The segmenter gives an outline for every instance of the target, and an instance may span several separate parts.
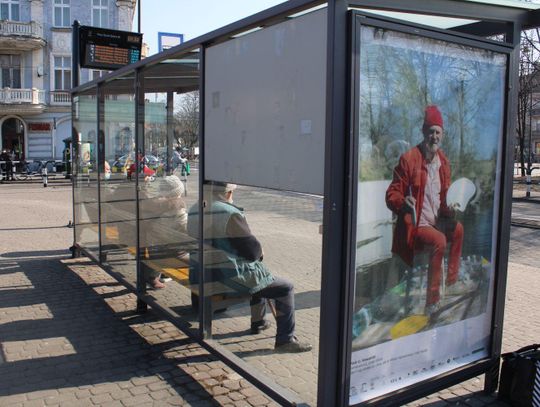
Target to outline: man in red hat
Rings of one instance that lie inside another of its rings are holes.
[[[458,285],[458,277],[463,238],[463,226],[454,219],[454,210],[446,204],[446,195],[451,182],[451,173],[449,160],[440,149],[444,134],[443,118],[437,106],[431,105],[426,107],[422,131],[424,140],[418,145],[403,154],[394,170],[393,179],[386,192],[386,203],[389,209],[398,216],[393,237],[392,252],[400,256],[408,265],[412,266],[415,253],[428,252],[429,258],[426,305],[425,313],[430,316],[440,309],[440,287],[442,272],[442,261],[448,241],[450,245],[446,281],[446,293],[450,295],[459,293],[464,289]]]

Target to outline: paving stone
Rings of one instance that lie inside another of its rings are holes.
[[[192,392],[188,393],[186,393],[183,397],[185,401],[192,403],[196,401],[200,401],[201,399],[202,398],[198,395]]]
[[[120,400],[124,398],[128,398],[132,396],[132,394],[127,390],[120,390],[110,393],[110,396],[115,400]]]
[[[92,395],[97,395],[107,393],[111,393],[120,390],[120,388],[114,383],[110,383],[108,384],[103,384],[97,385],[89,390]]]
[[[220,384],[216,379],[212,378],[209,378],[202,381],[204,385],[204,386],[209,388],[212,387],[217,386]]]
[[[132,388],[131,387],[128,391],[132,394],[135,395],[148,394],[150,391],[148,387],[144,386],[137,386]]]
[[[208,400],[197,400],[199,401],[195,401],[191,404],[192,406],[193,407],[215,407],[216,405],[214,401]]]
[[[114,401],[111,395],[107,393],[105,394],[100,394],[96,396],[91,397],[92,403],[93,401],[96,405],[100,405],[106,402],[110,402]]]
[[[247,399],[247,402],[253,406],[263,406],[268,404],[270,402],[269,401],[266,397],[262,396],[258,395],[260,396],[252,397]]]
[[[153,401],[151,397],[147,394],[141,394],[143,395],[139,395],[125,399],[122,400],[122,404],[126,406],[132,406],[139,405],[145,403],[153,403]]]
[[[162,401],[165,403],[169,405],[176,406],[181,406],[185,404],[185,400],[180,396],[176,395],[176,396],[169,397],[168,399]]]
[[[212,387],[211,392],[214,396],[217,396],[227,394],[229,393],[229,389],[226,388],[221,386],[214,386],[216,387]]]
[[[221,377],[226,376],[226,372],[222,369],[220,368],[216,368],[218,369],[213,369],[209,371],[208,370],[208,374],[212,377],[216,378],[217,377]]]
[[[240,382],[237,380],[226,380],[221,384],[225,387],[231,390],[236,390],[240,389]]]
[[[23,407],[43,407],[45,404],[43,400],[39,399],[35,399],[33,400],[27,401],[23,403],[22,402]]]
[[[149,394],[154,400],[163,400],[170,397],[170,394],[168,390],[161,390],[157,391],[154,391]]]
[[[74,403],[78,400],[77,399],[74,393],[69,393],[65,394],[59,394],[55,396],[51,396],[47,397],[44,399],[45,403],[47,406],[52,405],[58,405],[56,404],[62,405],[68,403]],[[0,405],[2,405],[1,401]]]
[[[246,398],[242,393],[238,392],[232,392],[228,394],[228,397],[232,399],[233,401],[237,402]]]
[[[149,376],[145,377],[139,377],[131,379],[131,381],[135,386],[144,385],[156,382],[160,380],[158,377],[154,376]]]
[[[225,395],[219,395],[221,396],[216,396],[215,395],[214,400],[221,405],[229,405],[233,403],[233,400],[227,396]]]
[[[100,407],[123,407],[123,405],[120,401],[116,400],[108,402],[107,402],[100,404]]]
[[[8,406],[27,401],[27,395],[25,394],[15,394],[13,395],[0,397],[0,405]]]
[[[240,392],[245,396],[249,398],[252,397],[259,396],[260,394],[259,390],[258,390],[253,387],[248,387],[250,388],[242,388]]]
[[[151,383],[147,386],[150,391],[156,391],[164,389],[170,387],[167,382],[161,381],[159,382]]]
[[[192,376],[194,380],[201,381],[207,379],[208,379],[211,377],[209,373],[204,371],[200,372],[195,372]]]
[[[179,376],[181,377],[176,377],[172,380],[176,383],[181,385],[185,385],[192,382],[194,380],[189,376]]]
[[[75,394],[78,399],[83,399],[88,398],[92,395],[90,391],[90,390],[85,389],[83,390],[79,390],[75,392]]]

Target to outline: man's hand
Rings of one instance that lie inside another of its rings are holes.
[[[413,211],[416,207],[416,200],[413,196],[409,195],[405,197],[405,203],[408,207],[408,209],[413,209]]]

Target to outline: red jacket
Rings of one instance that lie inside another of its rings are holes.
[[[393,179],[386,192],[386,203],[388,208],[397,215],[397,222],[394,230],[392,248],[392,252],[398,255],[408,264],[412,266],[414,255],[414,242],[423,204],[425,187],[427,180],[427,163],[420,147],[416,146],[403,154],[394,170]],[[453,212],[446,204],[446,196],[451,180],[451,174],[449,161],[442,151],[437,150],[441,165],[439,171],[441,184],[439,216],[452,216]],[[405,202],[405,198],[410,192],[416,200],[416,226],[413,226],[412,215]]]

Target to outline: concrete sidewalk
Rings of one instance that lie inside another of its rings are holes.
[[[37,186],[7,185],[0,188],[0,217],[4,220],[0,232],[0,390],[0,406],[130,406],[134,405],[249,406],[277,405],[168,322],[149,312],[143,315],[135,315],[135,297],[97,266],[85,259],[70,259],[68,249],[72,240],[72,229],[65,227],[72,216],[69,186],[53,185],[46,189]],[[535,306],[540,300],[540,271],[533,250],[520,250],[534,245],[540,236],[538,230],[513,228],[512,234],[503,351],[513,350],[538,341],[540,334],[540,308]],[[478,377],[420,400],[410,405],[465,405],[469,406],[502,405],[494,396],[482,395],[483,377]]]

